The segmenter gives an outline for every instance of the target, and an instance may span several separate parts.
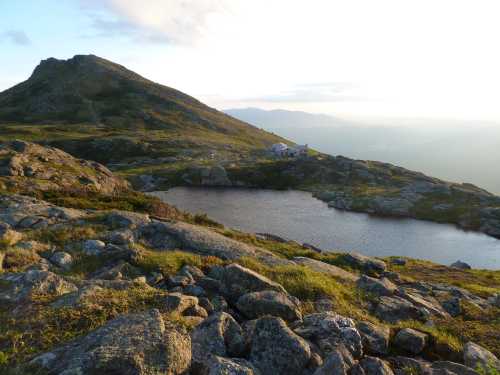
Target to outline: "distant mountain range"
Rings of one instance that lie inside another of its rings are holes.
[[[332,116],[295,111],[277,110],[269,111],[255,108],[225,110],[227,114],[271,132],[275,132],[298,143],[307,143],[312,147],[328,154],[341,155],[362,159],[386,161],[452,181],[473,182],[495,193],[500,193],[500,178],[497,173],[492,173],[500,164],[500,127],[479,124],[473,127],[457,122],[455,126],[442,126],[438,121],[432,126],[423,127],[416,125],[391,126],[377,125],[370,126]]]

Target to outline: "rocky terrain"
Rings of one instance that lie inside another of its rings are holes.
[[[205,218],[195,218],[164,208],[162,215],[108,207],[86,207],[81,200],[61,199],[49,202],[44,197],[63,196],[70,186],[62,190],[44,182],[55,176],[50,162],[41,161],[32,164],[34,173],[26,173],[27,164],[20,168],[10,167],[16,159],[64,156],[63,151],[20,142],[1,144],[10,159],[8,171],[3,177],[11,186],[0,194],[0,374],[159,374],[243,374],[247,375],[340,374],[390,375],[395,374],[497,374],[500,369],[500,271],[472,270],[460,263],[447,267],[405,258],[376,259],[357,254],[334,254],[266,235],[250,235],[225,228]],[[92,202],[92,195],[117,199],[128,184],[99,165],[66,157],[68,168],[59,172],[78,189],[88,186],[76,165],[84,165],[86,173],[97,181],[82,198]],[[39,184],[47,188],[43,197],[29,194],[29,188],[39,189]],[[104,176],[115,183],[103,184]]]
[[[92,160],[103,164],[118,175],[126,179],[137,189],[145,191],[160,190],[182,185],[207,186],[238,186],[284,189],[292,188],[310,191],[334,208],[365,212],[372,214],[415,218],[455,224],[464,229],[475,230],[500,238],[500,198],[474,185],[447,182],[390,164],[321,154],[311,151],[308,157],[296,159],[275,159],[268,151],[271,144],[278,142],[290,142],[226,115],[177,90],[154,83],[122,66],[93,55],[78,55],[68,60],[47,59],[41,62],[28,80],[0,93],[0,140],[9,141],[19,139],[57,147],[75,157]],[[16,149],[3,150],[0,156],[0,174],[13,173],[34,174],[41,161],[27,156],[37,154],[33,145],[30,152],[22,152],[25,161],[14,155]],[[81,171],[83,184],[88,188],[98,184],[116,188],[84,171],[90,166],[72,164],[70,168]],[[42,178],[46,184],[63,186],[66,178]],[[54,166],[65,156],[53,154]],[[110,172],[102,166],[98,178]]]

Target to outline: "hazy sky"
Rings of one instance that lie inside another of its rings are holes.
[[[27,78],[39,60],[49,57],[68,58],[76,54],[92,53],[120,63],[157,82],[180,89],[217,108],[256,106],[266,108],[283,108],[369,118],[442,118],[472,121],[500,121],[499,89],[500,85],[500,49],[498,43],[500,32],[500,1],[493,0],[65,0],[0,0],[0,91]]]

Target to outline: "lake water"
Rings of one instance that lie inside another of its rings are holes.
[[[331,208],[325,203],[312,197],[310,193],[298,191],[282,191],[247,189],[203,188],[178,187],[165,192],[152,193],[167,202],[191,213],[207,213],[209,217],[227,226],[247,232],[262,232],[275,234],[293,240],[310,243],[324,249],[350,251],[356,251],[368,255],[381,257],[395,255],[424,259],[448,265],[457,260],[465,261],[475,268],[500,269],[500,241],[480,233],[463,231],[452,225],[434,223],[410,219],[397,219],[376,217],[361,213],[346,212]]]

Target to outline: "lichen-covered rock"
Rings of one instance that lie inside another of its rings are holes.
[[[292,259],[295,263],[306,266],[311,269],[317,272],[324,273],[328,275],[332,276],[341,280],[350,281],[357,281],[359,277],[358,276],[339,267],[323,262],[311,258],[303,257],[295,257]]]
[[[231,356],[236,357],[242,356],[246,348],[245,342],[240,325],[236,322],[232,316],[223,312],[213,314],[205,320],[193,330],[191,334],[192,344],[192,353],[193,369],[201,373],[206,373],[214,356],[225,357]]]
[[[168,312],[177,314],[182,315],[191,308],[198,306],[198,298],[194,296],[190,296],[179,293],[171,293],[165,297],[165,310]]]
[[[403,350],[409,352],[413,354],[417,354],[421,353],[424,349],[427,343],[428,339],[428,335],[410,328],[404,328],[399,331],[394,338],[394,345]]]
[[[364,349],[369,353],[375,355],[383,355],[388,353],[389,341],[390,333],[390,329],[386,327],[373,324],[369,322],[358,322],[356,326],[362,338],[363,344]]]
[[[50,261],[59,267],[60,267],[67,270],[70,269],[73,263],[73,258],[70,253],[64,252],[56,252],[50,257]]]
[[[352,368],[351,373],[353,375],[394,375],[394,374],[388,363],[385,361],[375,357],[366,356],[357,364]]]
[[[288,328],[286,324],[281,318],[269,317],[265,317],[258,320],[253,331],[251,349],[249,358],[256,368],[260,371],[262,375],[276,375],[280,374],[295,375],[299,375],[303,373],[311,357],[311,350],[309,344],[303,339]]]
[[[106,245],[103,241],[88,239],[90,240],[85,240],[82,245],[82,249],[85,254],[88,255],[97,255],[101,254],[104,249],[105,249]]]
[[[363,270],[367,273],[371,275],[375,275],[380,274],[386,271],[386,266],[385,262],[380,260],[357,253],[348,253],[344,255],[346,261],[354,266]]]
[[[189,335],[171,326],[166,325],[158,310],[152,310],[148,312],[121,316],[115,319],[87,335],[35,358],[30,362],[47,370],[51,374],[127,374],[146,375],[183,374],[189,369],[191,361],[191,344]]]
[[[286,294],[285,290],[281,285],[254,271],[241,266],[237,264],[231,264],[219,270],[220,274],[214,276],[218,277],[222,284],[224,294],[229,298],[236,301],[239,297],[246,293],[270,290]]]
[[[210,362],[208,368],[207,375],[259,375],[259,373],[254,367],[251,363],[243,359],[239,359],[235,358],[231,359],[214,356]]]
[[[450,265],[450,267],[465,270],[470,270],[472,267],[468,264],[459,260]]]
[[[332,312],[325,312],[321,313],[317,313],[304,316],[303,322],[293,330],[302,337],[312,341],[324,354],[332,351],[340,345],[345,346],[355,358],[359,358],[363,353],[362,339],[357,329],[353,320]]]
[[[150,223],[151,221],[148,215],[127,211],[117,211],[113,211],[107,215],[105,220],[107,225],[115,229],[125,229],[136,228]]]
[[[253,292],[242,295],[238,300],[236,305],[239,311],[243,313],[248,319],[254,319],[262,316],[269,315],[280,317],[287,321],[301,320],[302,316],[298,302],[293,299],[286,294],[274,291],[263,291],[261,292]]]
[[[77,287],[60,276],[48,271],[30,270],[22,273],[8,274],[0,275],[0,280],[3,284],[0,288],[0,301],[6,303],[17,303],[26,300],[30,300],[33,295],[45,295],[58,296],[78,290]]]
[[[484,370],[488,370],[491,366],[492,367],[500,371],[500,360],[492,353],[486,349],[472,342],[469,342],[464,345],[463,353],[464,357],[464,364],[469,367],[473,369],[479,368]]]
[[[431,368],[433,370],[445,370],[454,374],[461,375],[479,375],[479,373],[473,369],[458,363],[453,362],[449,361],[437,361],[432,363]]]
[[[362,275],[357,282],[357,287],[363,290],[368,293],[378,296],[389,296],[393,295],[397,288],[398,287],[388,279],[384,278],[379,279],[370,277],[366,275]]]
[[[415,306],[410,302],[402,298],[396,296],[392,297],[382,296],[379,300],[374,312],[378,318],[386,322],[395,323],[402,320],[425,320],[430,313],[426,310]]]
[[[325,360],[323,365],[314,372],[314,375],[348,375],[352,367],[356,362],[348,350],[344,346],[340,345],[340,346],[333,350],[328,356]]]

